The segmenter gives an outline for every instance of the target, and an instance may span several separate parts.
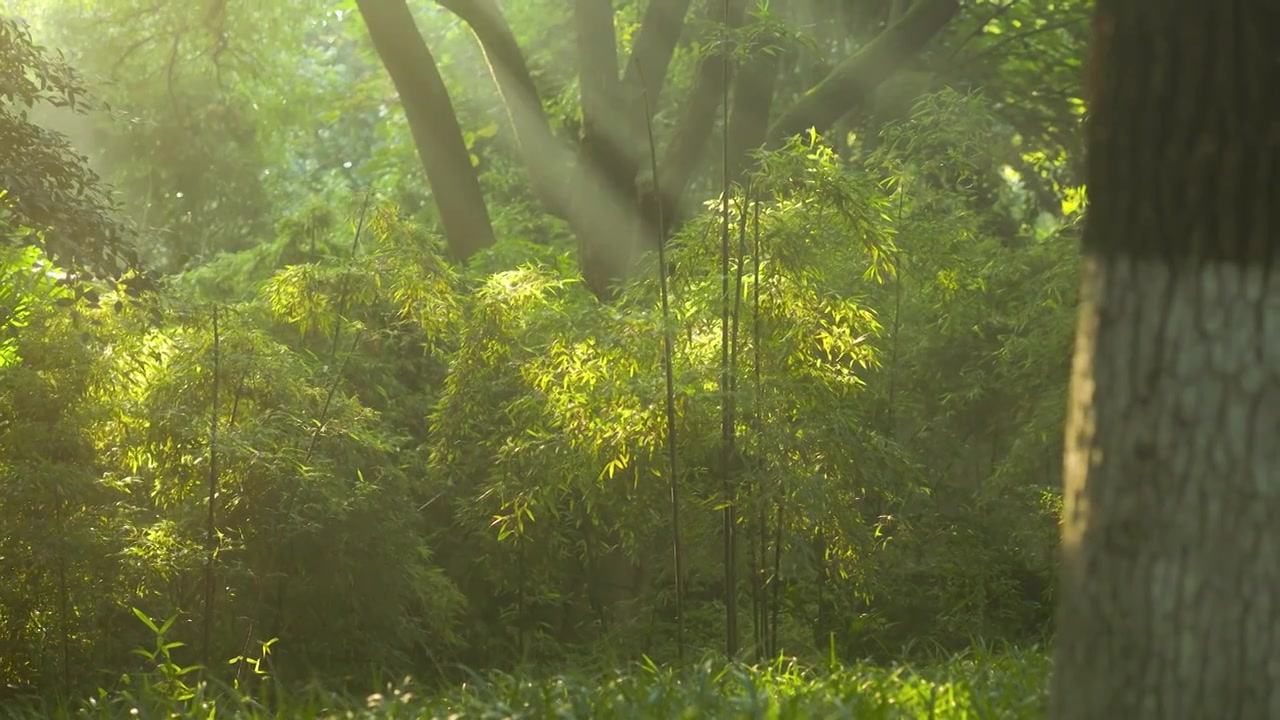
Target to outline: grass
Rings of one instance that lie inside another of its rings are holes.
[[[1040,650],[994,653],[972,652],[920,667],[855,665],[829,670],[806,669],[784,659],[769,666],[715,665],[709,662],[681,671],[649,665],[596,677],[582,676],[518,677],[498,673],[434,692],[407,680],[367,697],[344,697],[319,691],[283,699],[270,708],[260,701],[229,691],[216,693],[200,685],[191,698],[180,700],[153,689],[120,690],[69,706],[14,711],[13,718],[180,718],[264,720],[270,718],[378,720],[433,718],[452,720],[542,720],[584,718],[634,719],[735,718],[770,720],[845,718],[864,720],[915,718],[938,720],[1015,720],[1044,717],[1049,662]]]

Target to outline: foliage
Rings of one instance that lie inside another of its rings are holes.
[[[116,278],[136,264],[136,255],[125,243],[123,229],[110,214],[109,198],[96,177],[64,136],[33,122],[29,114],[41,105],[83,113],[92,105],[82,78],[73,68],[34,42],[28,25],[15,18],[0,14],[0,230],[6,243],[39,244],[64,265]]]
[[[56,458],[93,458],[97,473],[44,496],[12,495],[4,506],[20,517],[76,488],[78,512],[61,520],[112,529],[44,548],[54,559],[12,570],[49,589],[36,595],[53,604],[28,610],[29,633],[67,597],[65,631],[88,657],[103,657],[82,618],[119,615],[128,602],[196,621],[203,566],[210,412],[216,409],[218,506],[219,648],[232,648],[262,634],[279,637],[288,668],[335,671],[353,658],[387,667],[448,657],[489,663],[504,655],[531,660],[559,657],[581,643],[621,657],[672,653],[670,575],[660,406],[659,307],[651,283],[638,278],[615,307],[598,305],[571,273],[516,245],[505,251],[528,258],[516,271],[460,274],[442,261],[428,235],[383,203],[355,199],[348,223],[328,221],[299,249],[286,222],[281,240],[299,260],[264,279],[260,294],[223,306],[220,337],[214,345],[210,310],[177,287],[151,307],[121,298],[120,309],[77,305],[92,329],[82,357],[55,351],[72,321],[53,304],[28,314],[10,383],[31,390],[21,371],[87,378],[76,386],[47,388],[38,402],[85,445],[31,460],[44,468]],[[995,345],[959,343],[974,321],[939,305],[967,291],[974,318],[1010,323],[976,302],[1004,303],[998,274],[957,237],[950,255],[933,250],[934,278],[897,312],[900,337],[929,317],[939,342],[921,341],[885,366],[885,320],[856,299],[886,292],[876,277],[920,272],[900,243],[928,229],[945,198],[924,185],[913,195],[901,170],[883,190],[864,172],[850,172],[829,151],[801,143],[770,157],[757,181],[773,195],[759,206],[738,203],[742,307],[739,384],[744,462],[737,495],[752,545],[780,555],[785,647],[822,649],[830,632],[851,655],[879,652],[909,639],[890,630],[895,624],[949,647],[967,638],[977,617],[988,635],[1035,636],[1047,581],[1051,522],[1036,521],[1039,495],[995,489],[1023,469],[994,465],[989,480],[970,494],[925,475],[928,448],[967,442],[956,430],[986,403],[1012,402],[1010,423],[1040,408],[986,396],[1007,382],[1041,380],[1017,333]],[[710,599],[716,591],[716,462],[718,280],[678,269],[674,285],[679,446],[685,501],[706,509],[687,520],[688,593]],[[947,415],[925,404],[949,382],[913,369],[972,362],[985,379]],[[12,393],[7,467],[16,478],[35,419]],[[877,423],[878,406],[936,417],[925,443]],[[672,249],[676,269],[709,264],[701,222],[690,224]],[[91,563],[65,577],[51,569],[88,560],[89,543],[108,542],[111,564]],[[36,549],[41,530],[11,524],[6,540]],[[248,268],[234,263],[204,270],[216,289]],[[884,374],[891,369],[908,377],[900,394],[886,397]],[[945,587],[937,579],[966,577],[976,565],[988,572]],[[118,597],[90,592],[102,581],[124,593]],[[945,277],[978,271],[963,288]],[[863,618],[845,628],[827,623],[840,616]],[[224,399],[211,406],[215,370]],[[1021,540],[991,541],[1018,526]],[[1030,262],[1043,250],[1033,242],[1023,254]],[[956,126],[926,112],[920,122]],[[695,631],[698,644],[713,643],[714,634]],[[816,612],[823,624],[800,630]]]
[[[285,699],[271,710],[248,698],[206,691],[186,700],[171,699],[160,693],[143,696],[103,694],[73,713],[64,710],[40,717],[116,717],[130,712],[146,717],[226,717],[248,719],[286,716],[298,718],[340,717],[379,720],[386,718],[571,718],[734,717],[791,719],[815,717],[900,718],[1042,718],[1048,669],[1044,656],[1027,652],[996,654],[978,652],[937,661],[921,668],[902,665],[890,668],[854,664],[838,670],[807,668],[786,657],[762,666],[727,665],[706,661],[680,672],[646,663],[626,672],[614,671],[597,676],[562,674],[534,680],[497,673],[474,677],[459,688],[442,693],[409,680],[387,684],[358,704],[344,697],[315,692]]]
[[[249,18],[232,2],[192,7],[106,0],[87,4],[21,3],[45,34],[65,44],[110,106],[69,121],[63,112],[0,114],[0,130],[22,133],[51,163],[6,164],[3,232],[20,240],[0,248],[0,633],[0,673],[14,686],[66,698],[104,687],[95,712],[112,714],[131,702],[212,703],[212,688],[235,684],[246,717],[311,684],[362,692],[369,672],[455,680],[458,664],[515,673],[416,703],[482,715],[540,706],[550,713],[641,713],[669,703],[747,714],[915,710],[955,693],[955,717],[990,716],[985,696],[1016,717],[1034,715],[1043,661],[1032,655],[996,663],[1012,688],[997,699],[978,668],[953,662],[954,683],[856,667],[822,676],[795,669],[822,661],[927,657],[985,642],[1039,643],[1050,625],[1062,413],[1077,275],[1074,244],[1084,197],[1065,129],[1078,120],[1075,82],[1056,70],[1054,98],[1029,87],[1029,47],[1079,56],[1075,3],[972,3],[910,68],[912,75],[835,124],[769,145],[724,198],[714,168],[699,165],[664,249],[672,301],[665,315],[652,252],[605,305],[581,277],[572,224],[544,210],[475,37],[434,4],[415,13],[443,74],[500,240],[464,264],[452,264],[397,101],[353,2],[318,8],[280,2]],[[737,61],[766,50],[778,60],[778,101],[789,101],[872,38],[797,8],[758,6],[732,38]],[[556,138],[581,132],[580,87],[564,4],[515,5],[508,14]],[[145,260],[166,282],[140,298],[112,278],[64,283],[71,252],[116,221],[85,163],[115,184]],[[14,97],[62,103],[85,95],[80,77],[36,47],[24,24],[0,20],[0,57],[19,58]],[[674,51],[665,95],[690,93],[721,37],[718,19],[694,22]],[[677,668],[681,656],[723,647],[728,598],[737,604],[741,662],[789,656],[799,663],[749,671]],[[663,670],[527,684],[530,672],[565,667],[615,668],[646,656]],[[621,50],[633,49],[643,4],[622,4],[614,18]],[[722,510],[734,507],[736,584],[726,588]],[[683,603],[675,598],[671,480],[680,509]],[[674,435],[665,415],[664,332],[672,337]],[[657,138],[679,137],[681,100],[654,115]],[[390,717],[391,704],[362,709],[326,696],[328,707]],[[725,451],[724,404],[731,404],[733,447]],[[729,277],[719,272],[726,228]]]

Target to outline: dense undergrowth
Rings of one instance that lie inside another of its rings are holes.
[[[452,269],[429,247],[430,238],[392,209],[356,198],[349,216],[311,216],[304,247],[291,223],[277,242],[189,273],[154,300],[136,300],[113,288],[79,301],[32,275],[29,253],[8,256],[22,321],[0,380],[0,468],[4,473],[5,550],[6,672],[31,683],[88,681],[97,668],[120,667],[137,639],[129,608],[179,620],[173,632],[195,646],[187,663],[274,638],[287,682],[357,666],[495,665],[564,660],[586,649],[624,661],[644,654],[666,661],[676,656],[668,470],[663,453],[661,318],[651,282],[638,279],[614,306],[600,306],[545,249],[513,242],[498,249],[524,258],[516,270]],[[915,255],[896,248],[904,235],[925,231],[957,200],[925,186],[884,195],[865,173],[849,173],[832,154],[795,147],[768,167],[784,179],[768,201],[738,206],[746,251],[740,257],[745,311],[738,339],[740,434],[732,500],[740,510],[737,596],[742,653],[824,654],[832,636],[842,657],[897,657],[907,645],[958,650],[974,636],[1025,643],[1043,637],[1057,503],[1036,459],[1055,452],[1059,381],[1037,369],[1070,341],[1064,309],[1041,295],[1069,292],[1055,243],[1032,239],[1019,253],[1026,267],[969,266],[977,232],[962,227],[951,254]],[[688,646],[713,648],[723,636],[717,363],[716,279],[686,271],[674,280],[676,388]],[[874,278],[907,261],[920,287],[894,308],[896,336],[886,330],[883,310],[893,292]],[[712,262],[696,223],[673,246],[674,263],[690,268]],[[1005,297],[1026,272],[1052,274],[1028,307],[1011,309]],[[1050,335],[1042,346],[1011,330],[1017,323]],[[918,138],[943,125],[927,113],[912,131]],[[995,434],[973,448],[976,417]],[[947,124],[972,103],[954,96]],[[944,448],[954,469],[932,464]],[[268,251],[295,256],[262,264]]]
[[[314,688],[286,694],[265,692],[254,698],[229,687],[197,684],[182,694],[141,680],[81,701],[11,706],[10,717],[21,720],[28,718],[203,718],[331,720],[347,719],[534,720],[573,719],[730,718],[781,720],[844,718],[863,720],[1018,720],[1044,717],[1049,664],[1040,650],[994,652],[976,650],[918,666],[850,664],[808,670],[790,658],[757,666],[727,665],[707,661],[681,671],[645,663],[625,671],[547,675],[536,672],[479,674],[457,671],[463,679],[450,686],[424,686],[409,679],[385,683],[370,679],[377,692],[333,694]]]

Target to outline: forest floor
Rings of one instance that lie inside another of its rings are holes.
[[[506,675],[481,677],[445,690],[427,690],[407,681],[366,696],[345,696],[317,691],[283,700],[265,701],[232,692],[212,693],[199,686],[192,697],[183,699],[170,678],[133,679],[134,690],[101,691],[96,698],[61,707],[37,707],[23,712],[0,707],[0,715],[16,718],[221,718],[382,719],[437,718],[452,720],[488,720],[596,718],[755,718],[775,720],[838,718],[870,720],[915,718],[937,720],[1018,720],[1044,717],[1050,664],[1043,651],[1033,649],[995,654],[973,652],[919,667],[858,665],[826,669],[804,669],[791,662],[756,667],[703,664],[682,672],[650,666],[594,677],[552,676],[539,679]]]

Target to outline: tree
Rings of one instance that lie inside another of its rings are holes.
[[[1080,111],[1077,70],[1090,8],[1085,0],[853,0],[775,4],[730,0],[727,32],[724,0],[658,0],[642,3],[499,3],[494,0],[445,0],[429,3],[276,4],[266,14],[217,0],[206,13],[142,0],[114,0],[86,9],[75,3],[16,0],[61,45],[77,48],[76,65],[113,81],[101,91],[121,119],[89,118],[95,138],[83,144],[137,223],[166,233],[165,243],[143,243],[143,260],[166,273],[221,251],[249,248],[273,230],[267,208],[284,202],[296,188],[374,187],[397,194],[408,212],[431,203],[453,256],[462,259],[494,241],[490,216],[523,179],[492,188],[498,174],[465,165],[459,132],[471,148],[476,132],[498,133],[499,167],[528,169],[524,192],[579,239],[579,259],[593,287],[607,290],[608,278],[628,275],[629,257],[653,246],[659,209],[669,237],[720,187],[722,101],[729,98],[729,178],[741,179],[754,165],[750,151],[815,127],[847,161],[873,151],[885,122],[907,119],[917,99],[940,87],[979,91],[996,102],[993,147],[1034,195],[1032,216],[1045,211],[1060,219],[1059,197],[1079,184],[1074,126]],[[388,84],[395,87],[411,130],[404,133],[386,109]],[[659,149],[658,181],[651,179],[645,123],[651,117]],[[994,166],[979,181],[993,203],[1006,181]],[[426,166],[430,196],[400,170],[418,174]],[[512,132],[492,123],[494,110],[505,111]],[[559,223],[543,241],[562,242]],[[347,164],[370,150],[377,161]],[[722,48],[731,53],[726,89]],[[94,30],[106,24],[119,30],[105,37]],[[477,49],[485,62],[473,69],[469,61]],[[467,174],[480,174],[483,192]]]
[[[111,205],[107,193],[65,136],[30,121],[31,108],[43,106],[59,107],[83,114],[93,104],[77,71],[35,43],[25,23],[15,18],[0,16],[0,243],[38,244],[53,258],[74,270],[113,279],[136,267],[136,254],[126,239],[125,229],[110,215]]]
[[[416,1],[399,26],[431,51],[452,101],[431,106],[454,117],[486,169],[430,178],[480,183],[502,246],[456,273],[418,222],[419,197],[440,204],[448,187],[427,193],[411,132],[393,106],[396,81],[382,65],[355,3],[224,4],[225,18],[200,7],[125,0],[93,4],[24,0],[54,14],[32,33],[67,47],[76,66],[117,81],[98,88],[124,122],[116,133],[69,133],[92,156],[122,159],[95,165],[162,235],[140,235],[149,259],[190,247],[157,302],[66,306],[20,288],[21,328],[0,331],[16,360],[0,374],[0,507],[14,531],[2,539],[0,665],[10,676],[48,686],[47,668],[127,669],[117,658],[150,637],[128,607],[155,617],[198,617],[203,578],[210,418],[216,416],[220,601],[213,645],[240,653],[247,639],[279,638],[271,673],[292,682],[343,675],[354,665],[507,668],[513,663],[677,657],[675,617],[707,619],[734,604],[744,657],[901,659],[899,648],[1038,638],[1053,603],[1043,602],[1059,515],[1044,488],[1055,486],[1076,285],[1075,211],[1054,229],[1032,186],[1046,164],[1045,179],[1076,186],[1059,152],[1036,133],[1075,125],[1076,71],[1051,59],[1081,55],[1075,34],[1038,26],[1063,0],[967,0],[951,30],[811,145],[807,137],[761,157],[750,197],[732,198],[737,293],[725,342],[721,264],[716,213],[695,213],[671,251],[671,314],[661,313],[656,282],[629,283],[619,308],[602,307],[564,273],[569,232],[529,200],[574,200],[580,88],[572,3],[532,0],[502,5],[510,27],[484,26],[529,62],[502,95],[530,98],[515,135],[556,141],[518,144],[493,119],[503,106],[470,31],[447,10]],[[757,9],[734,31],[727,146],[747,150],[800,95],[881,33],[889,0],[818,0]],[[682,168],[708,133],[684,197],[698,201],[721,188],[722,94],[689,88],[723,85],[723,61],[698,59],[718,46],[721,5],[703,0],[663,74],[640,70],[668,175]],[[671,338],[680,473],[665,472],[660,335]],[[617,59],[642,54],[635,32],[655,3],[616,3]],[[679,483],[685,562],[671,563],[670,478]],[[722,581],[718,508],[731,501],[731,578]],[[548,152],[550,174],[532,183],[514,169],[522,152]],[[723,627],[688,622],[689,648],[718,645]],[[814,19],[836,7],[866,11],[848,27]],[[669,589],[680,575],[689,615],[674,607]],[[264,207],[263,223],[244,224],[246,207]],[[216,346],[206,307],[220,304]],[[732,154],[730,177],[755,160]],[[1023,169],[1023,179],[1001,177],[1005,162]],[[999,85],[1012,64],[1021,83]]]
[[[1280,7],[1257,0],[1225,2],[1097,0],[1086,174],[1092,201],[1083,242],[1086,261],[1070,402],[1065,469],[1062,592],[1058,615],[1052,718],[1153,718],[1270,718],[1280,707],[1280,666],[1274,661],[1280,617],[1280,456],[1274,449],[1280,415],[1276,320],[1280,290],[1273,267],[1280,244],[1280,193],[1273,174],[1280,165],[1280,106],[1271,90],[1280,82],[1280,67],[1271,35],[1280,22]]]
[[[721,53],[733,52],[727,43],[702,55],[657,179],[644,188],[640,181],[646,126],[658,104],[668,69],[686,23],[690,0],[652,0],[646,8],[624,67],[618,56],[613,3],[609,0],[576,0],[571,7],[583,121],[575,152],[553,136],[524,58],[495,0],[440,0],[440,4],[470,25],[483,49],[503,98],[537,194],[552,212],[565,216],[579,241],[579,260],[586,283],[600,298],[610,297],[612,284],[627,276],[636,258],[655,235],[658,215],[675,218],[715,127],[717,111],[729,95],[733,68]],[[873,92],[944,27],[960,9],[956,0],[919,0],[899,15],[891,3],[876,3],[893,22],[830,72],[772,123],[743,121],[731,136],[740,145],[729,150],[735,169],[750,151],[815,127],[822,132],[858,105],[869,101]],[[435,72],[416,72],[417,82],[410,82],[392,45],[376,39],[413,30],[403,19],[410,16],[405,0],[390,0],[396,12],[369,12],[384,3],[359,3],[380,56],[393,76],[405,107],[447,108]],[[448,127],[425,126],[437,113],[406,113],[428,177],[450,176],[457,164],[426,147],[462,145],[461,133]],[[730,31],[744,23],[748,0],[706,0],[705,17]],[[773,87],[761,73],[776,72],[776,65],[755,63],[743,77],[742,95],[754,99],[767,114]],[[467,258],[485,233],[453,231],[445,224],[446,241],[455,257]],[[432,182],[443,217],[447,206],[438,182]],[[472,224],[481,224],[479,212],[471,214]]]
[[[437,201],[443,233],[449,239],[448,248],[454,259],[464,260],[494,242],[494,233],[477,178],[473,172],[462,132],[434,58],[416,28],[412,14],[403,0],[359,0],[357,4],[369,30],[374,45],[400,95],[418,152]]]

